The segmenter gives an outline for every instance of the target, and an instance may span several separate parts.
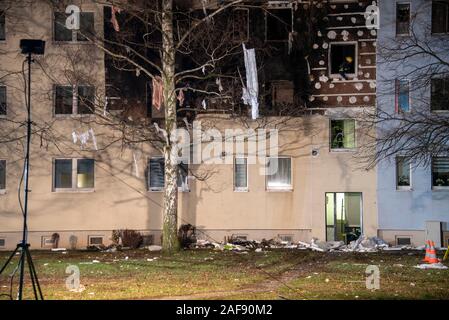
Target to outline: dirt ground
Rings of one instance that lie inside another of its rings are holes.
[[[183,251],[173,256],[164,256],[159,253],[142,249],[110,253],[79,251],[58,252],[36,251],[32,252],[45,299],[307,299],[449,299],[449,270],[421,270],[414,267],[422,261],[425,252],[411,251],[373,253],[323,253],[299,250],[275,250],[243,253],[206,250],[193,250]],[[366,289],[366,270],[368,266],[378,266],[380,273],[380,289]],[[19,258],[15,258],[14,262],[9,265],[5,273],[0,276],[0,294],[10,294],[10,276]],[[71,292],[66,286],[67,278],[72,276],[74,266],[79,267],[81,292]],[[9,253],[0,252],[0,265],[5,263]],[[32,292],[28,289],[25,296],[30,298]],[[1,295],[0,299],[8,299],[7,295]],[[12,288],[14,297],[17,285]],[[71,266],[71,271],[66,269]]]

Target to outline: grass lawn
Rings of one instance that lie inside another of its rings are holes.
[[[173,256],[166,256],[142,249],[112,253],[70,251],[65,254],[59,252],[37,251],[32,252],[45,299],[449,299],[449,270],[422,270],[414,268],[423,258],[424,252],[344,253],[324,253],[296,250],[274,250],[261,253],[251,252],[245,254],[207,250],[183,251]],[[64,284],[68,276],[65,272],[68,265],[77,265],[80,271],[80,282],[86,289],[82,292],[70,292]],[[367,290],[365,283],[365,270],[368,265],[377,265],[380,270],[380,290]],[[0,276],[0,293],[9,293],[9,275],[16,264],[11,264],[5,273]],[[4,264],[10,253],[0,252],[0,265]],[[31,297],[29,288],[26,293],[26,297]]]

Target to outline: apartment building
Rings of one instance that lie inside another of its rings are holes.
[[[380,162],[377,173],[378,188],[377,193],[378,202],[379,236],[392,243],[421,245],[427,239],[433,239],[438,246],[447,246],[449,236],[447,226],[449,219],[449,183],[447,179],[449,172],[449,159],[446,154],[433,154],[430,163],[418,163],[411,161],[400,152]],[[425,54],[413,54],[400,61],[392,62],[379,54],[377,67],[378,73],[378,108],[391,115],[403,115],[410,120],[416,114],[428,115],[446,118],[449,107],[447,69],[426,68],[432,63],[432,58]],[[430,50],[446,61],[449,57],[447,49],[449,25],[449,3],[445,1],[414,1],[379,1],[381,13],[378,40],[379,44],[386,48],[392,48],[401,40],[414,39],[421,45],[428,45]],[[379,130],[386,130],[400,122],[389,121],[379,124]],[[412,53],[417,47],[411,46],[400,54]],[[421,77],[420,68],[427,73]]]
[[[366,28],[364,13],[371,1],[336,1],[312,3],[305,1],[260,1],[261,11],[253,6],[234,8],[228,15],[238,27],[233,32],[236,43],[243,42],[258,53],[260,93],[259,119],[251,120],[247,105],[186,93],[185,102],[192,110],[179,110],[180,122],[201,121],[202,126],[217,129],[219,133],[227,129],[257,129],[263,121],[267,129],[279,127],[278,172],[273,175],[261,174],[270,168],[271,153],[262,163],[251,164],[249,151],[231,154],[231,162],[224,164],[182,164],[179,175],[179,224],[192,224],[198,228],[198,237],[220,242],[228,235],[257,239],[279,237],[292,241],[312,239],[351,241],[363,233],[370,236],[377,235],[377,174],[375,169],[365,171],[356,158],[356,150],[367,138],[365,129],[355,120],[360,113],[374,110],[376,103],[376,31]],[[33,65],[32,104],[34,129],[30,176],[29,238],[32,248],[53,247],[52,234],[59,234],[59,247],[83,248],[91,244],[110,244],[113,230],[130,229],[141,231],[149,242],[159,243],[162,226],[164,167],[161,151],[143,139],[136,138],[137,142],[124,144],[117,126],[104,126],[104,119],[114,115],[122,116],[122,125],[140,118],[143,124],[163,126],[164,108],[155,108],[152,97],[156,89],[144,72],[118,64],[101,48],[94,45],[81,33],[64,28],[66,4],[52,8],[47,2],[33,1],[24,6],[20,0],[0,17],[1,113],[1,129],[10,137],[0,147],[0,249],[12,249],[20,239],[22,223],[17,191],[22,176],[23,148],[19,141],[23,133],[16,123],[25,119],[23,94],[22,63],[24,57],[19,54],[19,40],[24,37],[46,40],[46,54]],[[135,22],[128,20],[124,11],[115,16],[121,31],[111,22],[114,12],[110,6],[74,1],[81,9],[81,31],[102,35],[111,42],[126,31],[127,25],[136,28]],[[193,16],[203,13],[203,7],[193,2],[186,4],[180,1],[179,8],[185,8]],[[313,12],[312,27],[305,22]],[[270,51],[269,57],[260,55],[262,49]],[[209,11],[221,4],[210,3]],[[206,172],[207,178],[199,178],[201,172]],[[178,21],[175,28],[182,29],[182,23]]]

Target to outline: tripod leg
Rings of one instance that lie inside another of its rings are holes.
[[[27,247],[26,252],[26,256],[28,264],[29,269],[30,277],[32,284],[34,294],[35,298],[35,300],[38,300],[38,295],[37,295],[35,279],[33,271],[32,264],[31,256]]]
[[[8,259],[0,271],[0,274],[2,274],[5,269],[6,269],[10,262],[17,252],[19,247],[18,245],[14,251],[13,251]]]
[[[37,274],[36,270],[35,269],[34,263],[31,256],[31,254],[28,249],[27,251],[28,257],[28,264],[29,262],[31,276],[33,280],[33,284],[35,283],[37,290],[37,291],[39,295],[36,294],[36,291],[34,287],[33,288],[35,291],[35,296],[37,301],[40,297],[40,300],[44,300]]]
[[[18,300],[22,300],[23,298],[24,277],[25,267],[25,257],[26,253],[25,250],[26,250],[25,246],[22,246],[21,254],[20,259],[20,272],[19,283],[18,296]]]

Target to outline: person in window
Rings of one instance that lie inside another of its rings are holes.
[[[334,146],[337,148],[344,148],[344,133],[342,128],[341,127],[337,127],[335,130]]]
[[[350,73],[353,68],[352,66],[353,62],[353,58],[350,56],[346,56],[345,59],[339,67],[339,72],[342,77],[346,80],[348,80],[347,73]]]

